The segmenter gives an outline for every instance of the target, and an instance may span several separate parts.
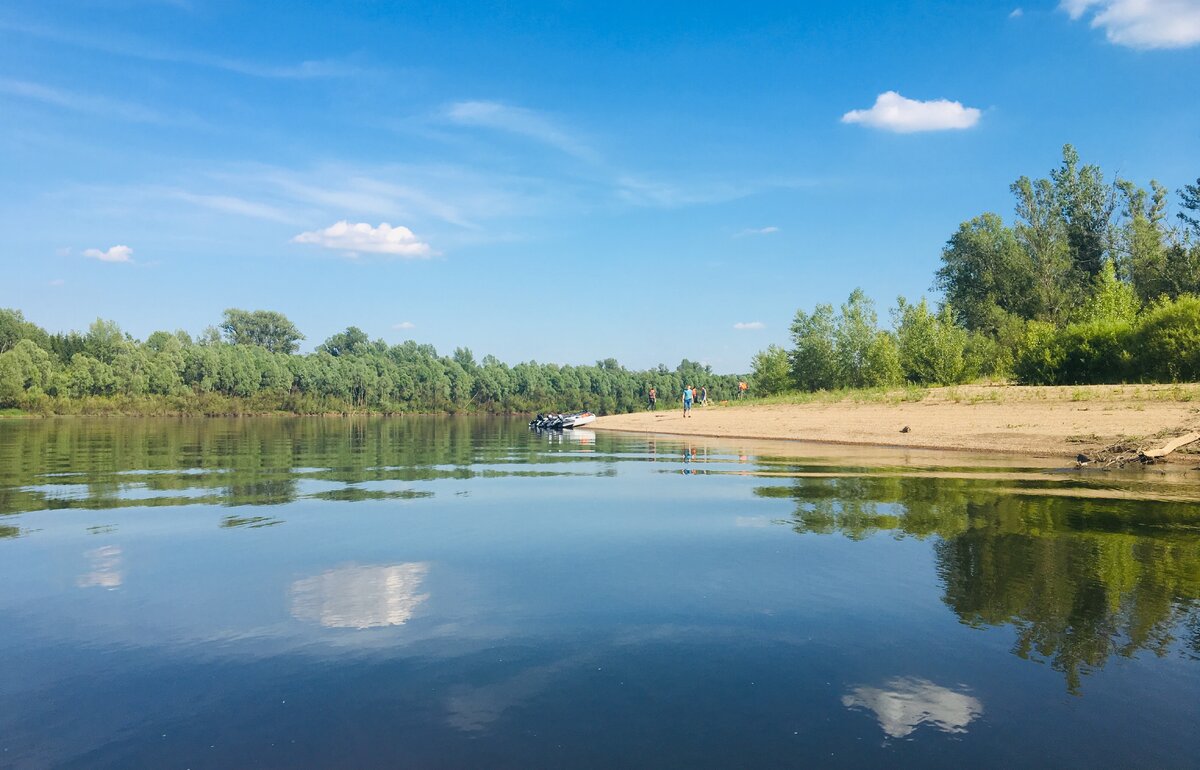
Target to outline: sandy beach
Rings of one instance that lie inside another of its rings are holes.
[[[1200,429],[1200,385],[1149,385],[1058,387],[980,386],[931,389],[917,400],[905,393],[871,395],[868,399],[804,403],[718,404],[693,408],[691,418],[684,419],[681,405],[660,398],[657,411],[600,417],[592,427],[600,429],[693,436],[785,440],[1013,454],[1074,460],[1078,453],[1092,454],[1119,442],[1147,449],[1160,446],[1173,437]]]

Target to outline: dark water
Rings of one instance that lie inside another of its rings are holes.
[[[1200,504],[1135,499],[1162,489],[1150,481],[933,462],[934,478],[894,461],[772,456],[733,445],[586,433],[559,440],[532,434],[518,421],[261,419],[237,421],[8,421],[0,430],[0,767],[560,767],[1019,766],[1196,767],[1200,746]]]

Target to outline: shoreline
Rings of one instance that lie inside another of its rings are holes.
[[[1093,456],[1117,445],[1150,450],[1200,427],[1200,401],[1195,386],[1088,386],[1038,387],[981,385],[933,389],[910,401],[903,393],[878,395],[871,400],[815,400],[805,403],[752,402],[745,404],[712,404],[693,408],[692,417],[684,419],[681,407],[667,408],[660,400],[659,410],[600,417],[590,427],[605,430],[705,438],[804,442],[834,446],[852,446],[1050,458],[1073,465],[1079,455]],[[1167,461],[1196,460],[1200,442],[1170,456]]]

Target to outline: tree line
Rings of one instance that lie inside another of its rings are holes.
[[[797,313],[791,327],[791,348],[772,346],[754,356],[753,382],[758,393],[914,384],[956,384],[984,378],[1010,379],[1029,384],[1069,384],[1200,380],[1200,179],[1178,191],[1178,214],[1169,218],[1170,191],[1152,179],[1149,191],[1117,176],[1108,182],[1099,166],[1082,164],[1074,147],[1065,145],[1061,164],[1044,179],[1019,178],[1011,186],[1015,215],[1010,224],[994,213],[985,213],[961,224],[945,245],[932,287],[943,295],[938,307],[900,297],[891,312],[891,329],[880,328],[873,302],[857,289],[838,310],[826,303]]]
[[[103,413],[108,412],[230,414],[281,411],[308,414],[336,412],[513,413],[586,409],[602,414],[631,411],[645,405],[651,386],[664,396],[681,392],[684,385],[706,386],[712,399],[729,399],[737,392],[738,375],[715,375],[709,366],[685,359],[672,370],[663,365],[646,371],[630,371],[611,358],[586,366],[563,366],[529,361],[510,366],[489,355],[478,361],[468,348],[457,348],[452,355],[440,355],[433,346],[410,341],[392,346],[354,326],[330,337],[308,354],[297,353],[303,335],[285,315],[273,311],[228,309],[221,324],[194,338],[186,332],[155,331],[142,342],[123,332],[114,321],[98,320],[85,332],[50,333],[25,319],[19,310],[0,309],[0,407],[47,413]]]

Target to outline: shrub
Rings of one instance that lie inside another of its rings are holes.
[[[1140,377],[1147,380],[1162,382],[1195,381],[1200,378],[1200,297],[1185,295],[1174,301],[1163,301],[1143,313],[1134,339],[1135,353],[1134,365]]]

